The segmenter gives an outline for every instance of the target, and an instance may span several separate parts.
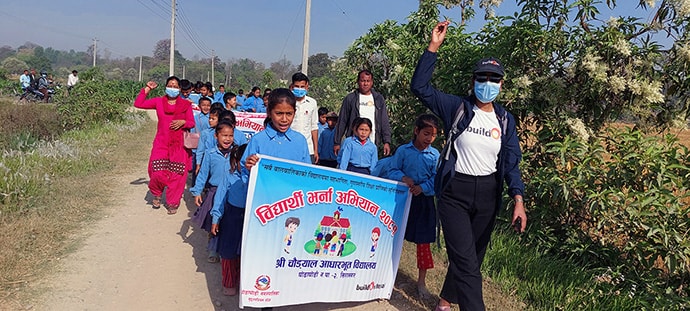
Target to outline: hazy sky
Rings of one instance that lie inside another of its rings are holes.
[[[112,58],[133,57],[140,55],[152,55],[155,42],[170,37],[170,0],[36,0],[30,1],[4,0],[0,10],[0,45],[9,45],[15,48],[28,41],[47,47],[63,50],[85,51],[96,36],[99,56],[103,57],[104,48],[110,50]],[[223,62],[230,59],[249,58],[268,64],[284,57],[296,64],[301,63],[306,0],[177,0],[178,8],[176,47],[185,58],[208,57],[213,49]],[[387,19],[405,22],[408,15],[418,7],[418,0],[313,0],[311,10],[311,25],[309,55],[322,52],[339,57],[355,39],[366,33],[371,26]],[[618,1],[621,14],[648,17],[649,13],[639,9],[635,10],[637,0]],[[500,9],[501,14],[515,11],[515,1],[505,0]],[[478,16],[470,26],[477,28],[483,21],[483,12],[478,12]],[[459,10],[442,13],[459,21]],[[601,18],[605,20],[610,16],[602,14]]]

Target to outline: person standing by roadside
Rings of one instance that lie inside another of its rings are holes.
[[[508,195],[515,201],[511,223],[517,232],[525,231],[527,220],[523,201],[524,187],[519,167],[521,154],[514,117],[494,101],[501,89],[505,73],[502,65],[494,58],[484,58],[476,63],[472,77],[473,95],[462,97],[438,91],[430,84],[439,49],[445,38],[449,22],[444,20],[434,27],[429,45],[420,58],[411,81],[411,90],[431,111],[443,120],[447,143],[441,155],[441,161],[435,182],[438,213],[444,234],[449,265],[436,311],[449,311],[451,303],[457,303],[463,311],[486,310],[483,300],[481,266],[497,215],[502,205],[503,182],[508,186]]]
[[[31,80],[30,79],[29,75],[29,71],[25,69],[19,80],[22,91],[25,92],[29,88]]]
[[[372,89],[373,83],[373,74],[368,70],[361,70],[358,74],[357,82],[358,88],[344,98],[340,109],[338,122],[336,126],[334,138],[334,151],[336,155],[339,153],[343,136],[348,137],[353,134],[353,130],[352,126],[355,119],[362,117],[367,118],[373,121],[371,131],[371,140],[376,146],[383,145],[383,156],[390,156],[391,130],[385,100],[381,94]]]
[[[77,70],[73,70],[71,74],[68,76],[67,83],[67,94],[68,96],[70,92],[73,87],[77,84],[79,80],[78,76],[78,72]]]

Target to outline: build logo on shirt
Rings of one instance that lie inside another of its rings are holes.
[[[490,137],[497,140],[501,138],[500,137],[501,133],[499,128],[493,128],[489,130],[490,129],[484,128],[475,128],[469,125],[465,131],[466,132],[467,132],[487,137]]]

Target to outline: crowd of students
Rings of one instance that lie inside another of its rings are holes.
[[[436,90],[430,84],[436,53],[445,36],[447,22],[441,22],[434,28],[430,45],[420,59],[411,84],[412,92],[436,115],[424,114],[417,117],[409,143],[401,145],[391,157],[391,130],[384,98],[373,89],[373,74],[367,70],[360,71],[357,77],[357,89],[344,98],[339,114],[319,106],[317,100],[307,95],[311,81],[303,72],[294,74],[289,88],[264,89],[254,86],[246,97],[241,89],[236,94],[226,91],[222,84],[214,94],[212,83],[192,82],[170,77],[166,84],[166,95],[158,99],[145,100],[145,95],[157,85],[150,81],[137,98],[134,106],[158,110],[159,124],[149,167],[154,207],[160,206],[162,190],[168,183],[169,214],[174,214],[179,204],[179,182],[191,170],[194,174],[194,184],[190,191],[198,208],[192,217],[192,222],[209,232],[208,253],[209,262],[221,262],[223,294],[230,295],[238,294],[241,244],[250,169],[259,162],[259,154],[397,180],[407,185],[413,195],[404,239],[417,244],[418,292],[421,297],[431,296],[425,282],[427,270],[434,267],[430,246],[437,238],[437,210],[434,196],[438,195],[438,210],[445,237],[450,265],[436,311],[450,310],[450,303],[459,303],[464,310],[483,310],[480,267],[501,201],[504,181],[515,204],[512,222],[517,232],[525,231],[526,221],[522,197],[524,190],[518,166],[521,157],[513,117],[501,106],[493,102],[501,88],[505,71],[496,59],[484,59],[477,63],[473,75],[474,94],[463,98]],[[236,128],[235,112],[266,113],[264,129],[248,138]],[[178,145],[184,130],[200,134],[196,148],[187,147],[189,161],[181,165]],[[447,143],[443,156],[432,145],[441,129],[438,115],[444,121]],[[477,134],[474,128],[490,128],[489,135]],[[172,149],[161,157],[163,147]],[[437,164],[441,162],[439,178],[437,180]],[[168,170],[167,175],[160,175],[160,170]],[[456,220],[464,221],[460,227],[455,224]],[[385,157],[379,160],[379,149]]]

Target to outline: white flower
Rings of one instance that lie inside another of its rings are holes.
[[[566,123],[570,129],[580,140],[584,141],[588,141],[588,140],[590,136],[588,128],[587,128],[580,118],[567,118]]]
[[[515,85],[520,88],[526,88],[530,87],[533,82],[534,81],[531,81],[528,75],[523,75],[514,80]]]
[[[400,46],[391,39],[388,39],[387,42],[387,46],[392,50],[400,50]]]
[[[622,77],[616,76],[612,76],[608,78],[608,84],[612,93],[617,94],[625,90],[626,86],[626,80]]]
[[[688,16],[689,14],[690,16],[690,0],[670,0],[669,2],[671,3],[679,17],[683,18]]]
[[[684,44],[680,45],[676,45],[676,50],[678,57],[682,58],[685,62],[690,63],[690,46],[687,45],[687,44]]]
[[[627,85],[633,95],[642,95],[642,90],[641,83],[638,81],[634,79],[632,79],[627,82]]]
[[[655,7],[655,4],[656,0],[646,0],[646,3],[648,7],[653,8]]]
[[[608,27],[616,29],[621,25],[620,18],[621,17],[610,17],[607,22]]]
[[[631,51],[630,44],[626,39],[620,38],[614,44],[614,49],[619,52],[622,56],[627,57],[631,55]]]
[[[660,81],[648,81],[642,84],[642,89],[644,100],[650,103],[664,103],[664,96],[661,92],[662,86]]]

